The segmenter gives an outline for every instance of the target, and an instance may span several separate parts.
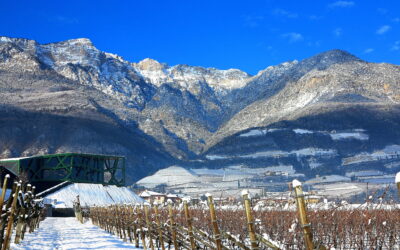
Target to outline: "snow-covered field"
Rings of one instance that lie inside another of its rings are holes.
[[[365,152],[355,155],[351,157],[343,158],[342,163],[343,166],[347,165],[360,163],[365,162],[376,161],[381,159],[398,158],[400,157],[400,145],[389,145],[387,146],[381,150],[372,152],[372,153]]]
[[[101,184],[74,183],[44,197],[54,202],[54,206],[58,208],[73,208],[73,203],[76,199],[77,195],[79,195],[81,205],[86,206],[118,204],[129,203],[141,203],[144,201],[132,191],[126,187],[118,187],[113,185],[105,186]]]
[[[327,158],[332,157],[336,155],[337,153],[335,149],[308,148],[304,148],[300,149],[291,151],[273,150],[262,151],[249,154],[237,155],[206,155],[206,158],[209,160],[235,159],[236,158],[257,158],[280,157],[287,157],[291,155],[298,157],[312,156],[329,157]]]
[[[34,250],[61,249],[75,250],[80,249],[105,249],[109,250],[116,249],[136,249],[132,243],[125,242],[117,237],[112,235],[88,222],[82,224],[74,217],[63,218],[59,217],[51,217],[46,219],[40,223],[40,228],[33,233],[25,235],[25,239],[19,245],[13,244],[11,245],[11,249],[23,249],[25,250],[30,249]]]
[[[317,133],[330,136],[332,140],[336,141],[339,140],[369,140],[369,135],[365,133],[367,131],[363,129],[358,129],[339,131],[315,131],[299,128],[295,129],[293,129],[293,132],[297,134],[315,134]],[[246,132],[238,135],[240,137],[250,137],[263,136],[267,134],[267,133],[271,133],[285,130],[285,128],[279,129],[280,128],[277,128],[273,129],[253,129]]]

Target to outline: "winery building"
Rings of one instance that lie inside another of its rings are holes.
[[[0,178],[3,179],[6,174],[11,174],[12,177],[24,180],[36,186],[38,192],[45,190],[64,182],[79,183],[86,183],[121,186],[125,186],[125,158],[120,156],[101,155],[95,154],[66,153],[54,154],[26,157],[4,159],[0,159]]]

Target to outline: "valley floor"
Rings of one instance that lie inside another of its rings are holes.
[[[49,217],[40,223],[40,228],[33,233],[25,235],[25,239],[18,245],[12,244],[10,249],[39,249],[43,250],[52,249],[66,249],[70,250],[85,249],[136,249],[133,244],[124,241],[95,226],[90,221],[83,224],[79,223],[75,217],[63,218]]]

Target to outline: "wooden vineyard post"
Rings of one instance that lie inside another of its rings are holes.
[[[399,171],[396,175],[395,180],[397,187],[398,191],[398,195],[400,199],[400,173]]]
[[[130,221],[132,213],[130,211],[130,207],[127,205],[125,205],[124,209],[126,214],[125,221],[126,228],[130,244],[131,243],[133,243],[131,228],[131,221]]]
[[[10,178],[10,176],[8,173],[5,177],[3,184],[2,195],[1,193],[0,202],[0,208],[2,214],[2,210],[3,206],[6,193],[6,190],[9,178]]]
[[[19,244],[22,236],[22,230],[23,226],[26,222],[25,218],[26,210],[26,199],[25,201],[21,192],[19,193],[19,197],[23,204],[21,204],[20,212],[19,213],[17,222],[15,238],[14,242],[17,244]],[[27,195],[24,197],[28,197]]]
[[[162,250],[165,250],[164,242],[163,238],[162,229],[160,218],[160,217],[157,205],[154,206],[155,214],[155,218],[157,226],[158,233],[159,237],[159,243],[161,247]]]
[[[254,227],[254,220],[252,215],[250,197],[249,199],[249,194],[248,190],[243,190],[242,192],[242,196],[244,200],[245,209],[247,221],[248,228],[250,241],[251,243],[251,249],[259,249],[257,242],[257,240]]]
[[[221,236],[218,226],[213,199],[212,195],[208,193],[206,194],[210,211],[211,221],[213,228],[215,243],[217,247],[218,250],[220,250],[222,249],[222,245]]]
[[[192,223],[192,219],[190,213],[188,205],[188,200],[185,199],[183,202],[184,208],[185,216],[188,226],[188,232],[191,245],[192,250],[194,250],[196,249],[196,245],[194,239]]]
[[[33,198],[32,193],[32,188],[31,184],[28,184],[27,187],[27,192],[28,196],[27,203],[28,205],[29,203]],[[25,236],[26,229],[28,222],[26,219],[25,222],[22,227],[21,238],[22,241],[24,238],[24,234]]]
[[[32,232],[39,227],[39,216],[37,216],[37,217],[33,219],[31,223],[32,227],[30,227],[30,233]],[[35,199],[36,195],[35,193],[36,189],[36,187],[34,186],[32,186],[32,199]]]
[[[14,182],[12,186],[12,190],[6,204],[5,203],[4,217],[3,215],[1,219],[0,238],[0,246],[3,246],[4,240],[5,239],[4,235],[7,225],[7,218],[8,220],[7,211],[11,208],[13,200],[12,198],[17,188],[18,182]]]
[[[152,235],[152,231],[151,224],[149,218],[149,208],[150,204],[146,203],[144,205],[145,217],[146,225],[148,233],[149,241],[150,241],[149,245],[152,250],[154,250],[153,240]]]
[[[74,205],[75,215],[79,222],[80,221],[83,225],[83,220],[81,208],[80,203],[79,195],[77,195],[76,198],[76,203]]]
[[[16,209],[19,191],[21,187],[21,184],[18,184],[15,190],[12,203],[11,210],[10,214],[8,218],[8,222],[6,230],[6,234],[4,240],[2,248],[2,250],[5,250],[9,248],[9,245],[12,232],[12,228],[14,221],[14,214]],[[11,196],[10,197],[11,199]]]
[[[135,220],[137,220],[137,215],[136,210],[132,205],[130,208],[131,213],[131,216],[135,217],[133,219],[133,235],[136,249],[137,248],[139,247],[139,242],[137,232],[137,224]]]
[[[173,214],[172,205],[172,201],[170,200],[167,201],[168,205],[169,217],[170,225],[170,229],[174,246],[175,249],[178,250],[179,248],[176,237],[176,231],[174,219]]]
[[[300,225],[302,229],[304,237],[306,249],[309,250],[313,250],[314,248],[313,240],[312,238],[311,225],[308,220],[306,211],[306,207],[301,183],[297,180],[293,180],[293,186],[295,193],[296,202],[298,210]]]
[[[137,208],[138,214],[138,221],[139,227],[143,248],[145,250],[147,249],[145,239],[145,234],[143,230],[142,223],[142,217],[141,210],[138,206]]]
[[[117,223],[119,230],[120,238],[124,240],[126,243],[126,233],[124,229],[124,226],[123,211],[121,206],[116,205],[116,213]]]

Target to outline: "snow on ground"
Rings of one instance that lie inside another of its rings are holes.
[[[298,128],[296,128],[291,130],[295,133],[303,135],[306,134],[321,134],[330,136],[332,140],[336,141],[341,140],[369,140],[369,135],[365,133],[367,131],[363,129],[356,129],[337,131],[314,131],[306,129]],[[262,136],[272,132],[283,130],[285,130],[284,128],[278,129],[280,128],[277,128],[273,129],[252,129],[244,133],[240,134],[239,133],[239,137],[249,137]]]
[[[388,174],[389,175],[373,176],[359,177],[358,180],[362,182],[378,184],[390,184],[394,183],[395,177],[395,176],[393,173],[392,175]]]
[[[365,162],[381,160],[382,159],[394,158],[398,158],[400,155],[400,145],[389,145],[387,146],[381,150],[375,151],[373,153],[363,152],[359,154],[355,155],[351,157],[343,158],[342,163],[342,165],[347,165]]]
[[[296,150],[291,151],[273,150],[261,151],[253,153],[241,155],[233,155],[229,156],[221,155],[206,155],[207,160],[221,160],[225,159],[244,158],[252,158],[275,157],[288,157],[292,155],[294,155],[297,157],[313,156],[328,157],[332,157],[336,155],[337,155],[337,151],[334,149],[329,149],[313,148],[309,147],[311,148],[304,148]]]
[[[251,130],[245,133],[239,135],[239,137],[243,137],[258,136],[264,135],[266,134],[266,130],[261,130],[253,129],[255,130]]]
[[[348,197],[364,192],[366,189],[366,183],[354,183],[349,182],[345,183],[330,183],[314,185],[315,190],[316,190],[322,194],[327,197],[340,197],[344,198]]]
[[[253,129],[245,133],[239,135],[239,137],[245,137],[256,136],[260,136],[264,135],[268,133],[272,133],[278,131],[283,130],[285,129],[279,129],[273,128],[271,129]]]
[[[383,174],[383,172],[378,170],[363,170],[361,171],[356,171],[346,172],[345,176],[350,177],[358,177],[375,176],[382,176]]]
[[[214,155],[206,155],[206,158],[209,160],[220,160],[229,158],[228,156]]]
[[[139,196],[129,189],[125,187],[118,187],[113,185],[105,186],[98,184],[74,183],[44,197],[48,199],[55,200],[55,207],[62,208],[73,208],[73,202],[76,201],[76,196],[79,195],[81,206],[105,205],[113,204],[132,203],[142,203],[143,201]]]
[[[349,182],[351,178],[339,175],[327,175],[325,176],[321,176],[311,179],[305,182],[308,183],[324,183],[341,182]]]
[[[310,130],[297,128],[292,130],[297,134],[309,134],[318,133],[330,136],[332,140],[336,141],[341,140],[352,140],[350,139],[359,140],[369,140],[369,135],[363,132],[367,131],[363,129],[357,129],[341,131],[334,131],[330,132],[324,131],[312,131]]]
[[[224,169],[214,169],[202,168],[199,168],[195,169],[191,169],[189,170],[198,175],[216,175],[223,176],[224,174]]]
[[[309,130],[303,129],[293,129],[293,133],[294,132],[298,134],[311,134],[315,132]]]
[[[11,243],[11,249],[20,250],[34,250],[41,249],[39,250],[62,249],[74,250],[81,249],[105,249],[109,250],[118,249],[139,249],[134,247],[134,244],[125,242],[117,237],[108,233],[89,222],[82,224],[73,217],[49,217],[40,223],[40,227],[33,233],[27,233],[24,240],[18,245]]]
[[[237,156],[240,158],[250,158],[269,157],[286,157],[293,154],[297,157],[312,156],[326,156],[328,157],[336,155],[336,150],[332,149],[309,148],[308,148],[304,148],[302,149],[290,151],[282,151],[278,150],[274,151],[263,151],[250,154],[243,155]]]
[[[182,167],[176,166],[170,166],[172,167],[165,168],[158,171],[154,174],[150,176],[144,178],[138,181],[137,184],[144,186],[148,188],[153,188],[158,185],[162,184],[166,184],[170,186],[173,185],[178,185],[186,183],[197,182],[198,180],[197,176],[192,172]]]
[[[294,169],[292,165],[279,165],[266,167],[260,168],[252,168],[246,167],[242,165],[234,165],[236,166],[231,166],[227,167],[227,169],[232,170],[239,170],[243,172],[255,174],[259,175],[263,175],[264,173],[271,172],[285,172],[289,174],[290,175],[295,174],[296,171]]]
[[[243,165],[232,165],[222,169],[212,169],[204,168],[194,169],[190,169],[190,171],[198,175],[200,179],[196,179],[203,181],[205,176],[223,176],[225,181],[231,178],[235,178],[238,176],[242,176],[242,178],[248,178],[252,176],[263,175],[269,172],[284,172],[289,174],[287,175],[295,174],[295,171],[292,165],[281,165],[273,166],[258,168],[253,168],[247,167]]]
[[[342,133],[330,133],[332,140],[345,140],[349,139],[364,140],[369,140],[369,135],[361,132],[344,132]]]

